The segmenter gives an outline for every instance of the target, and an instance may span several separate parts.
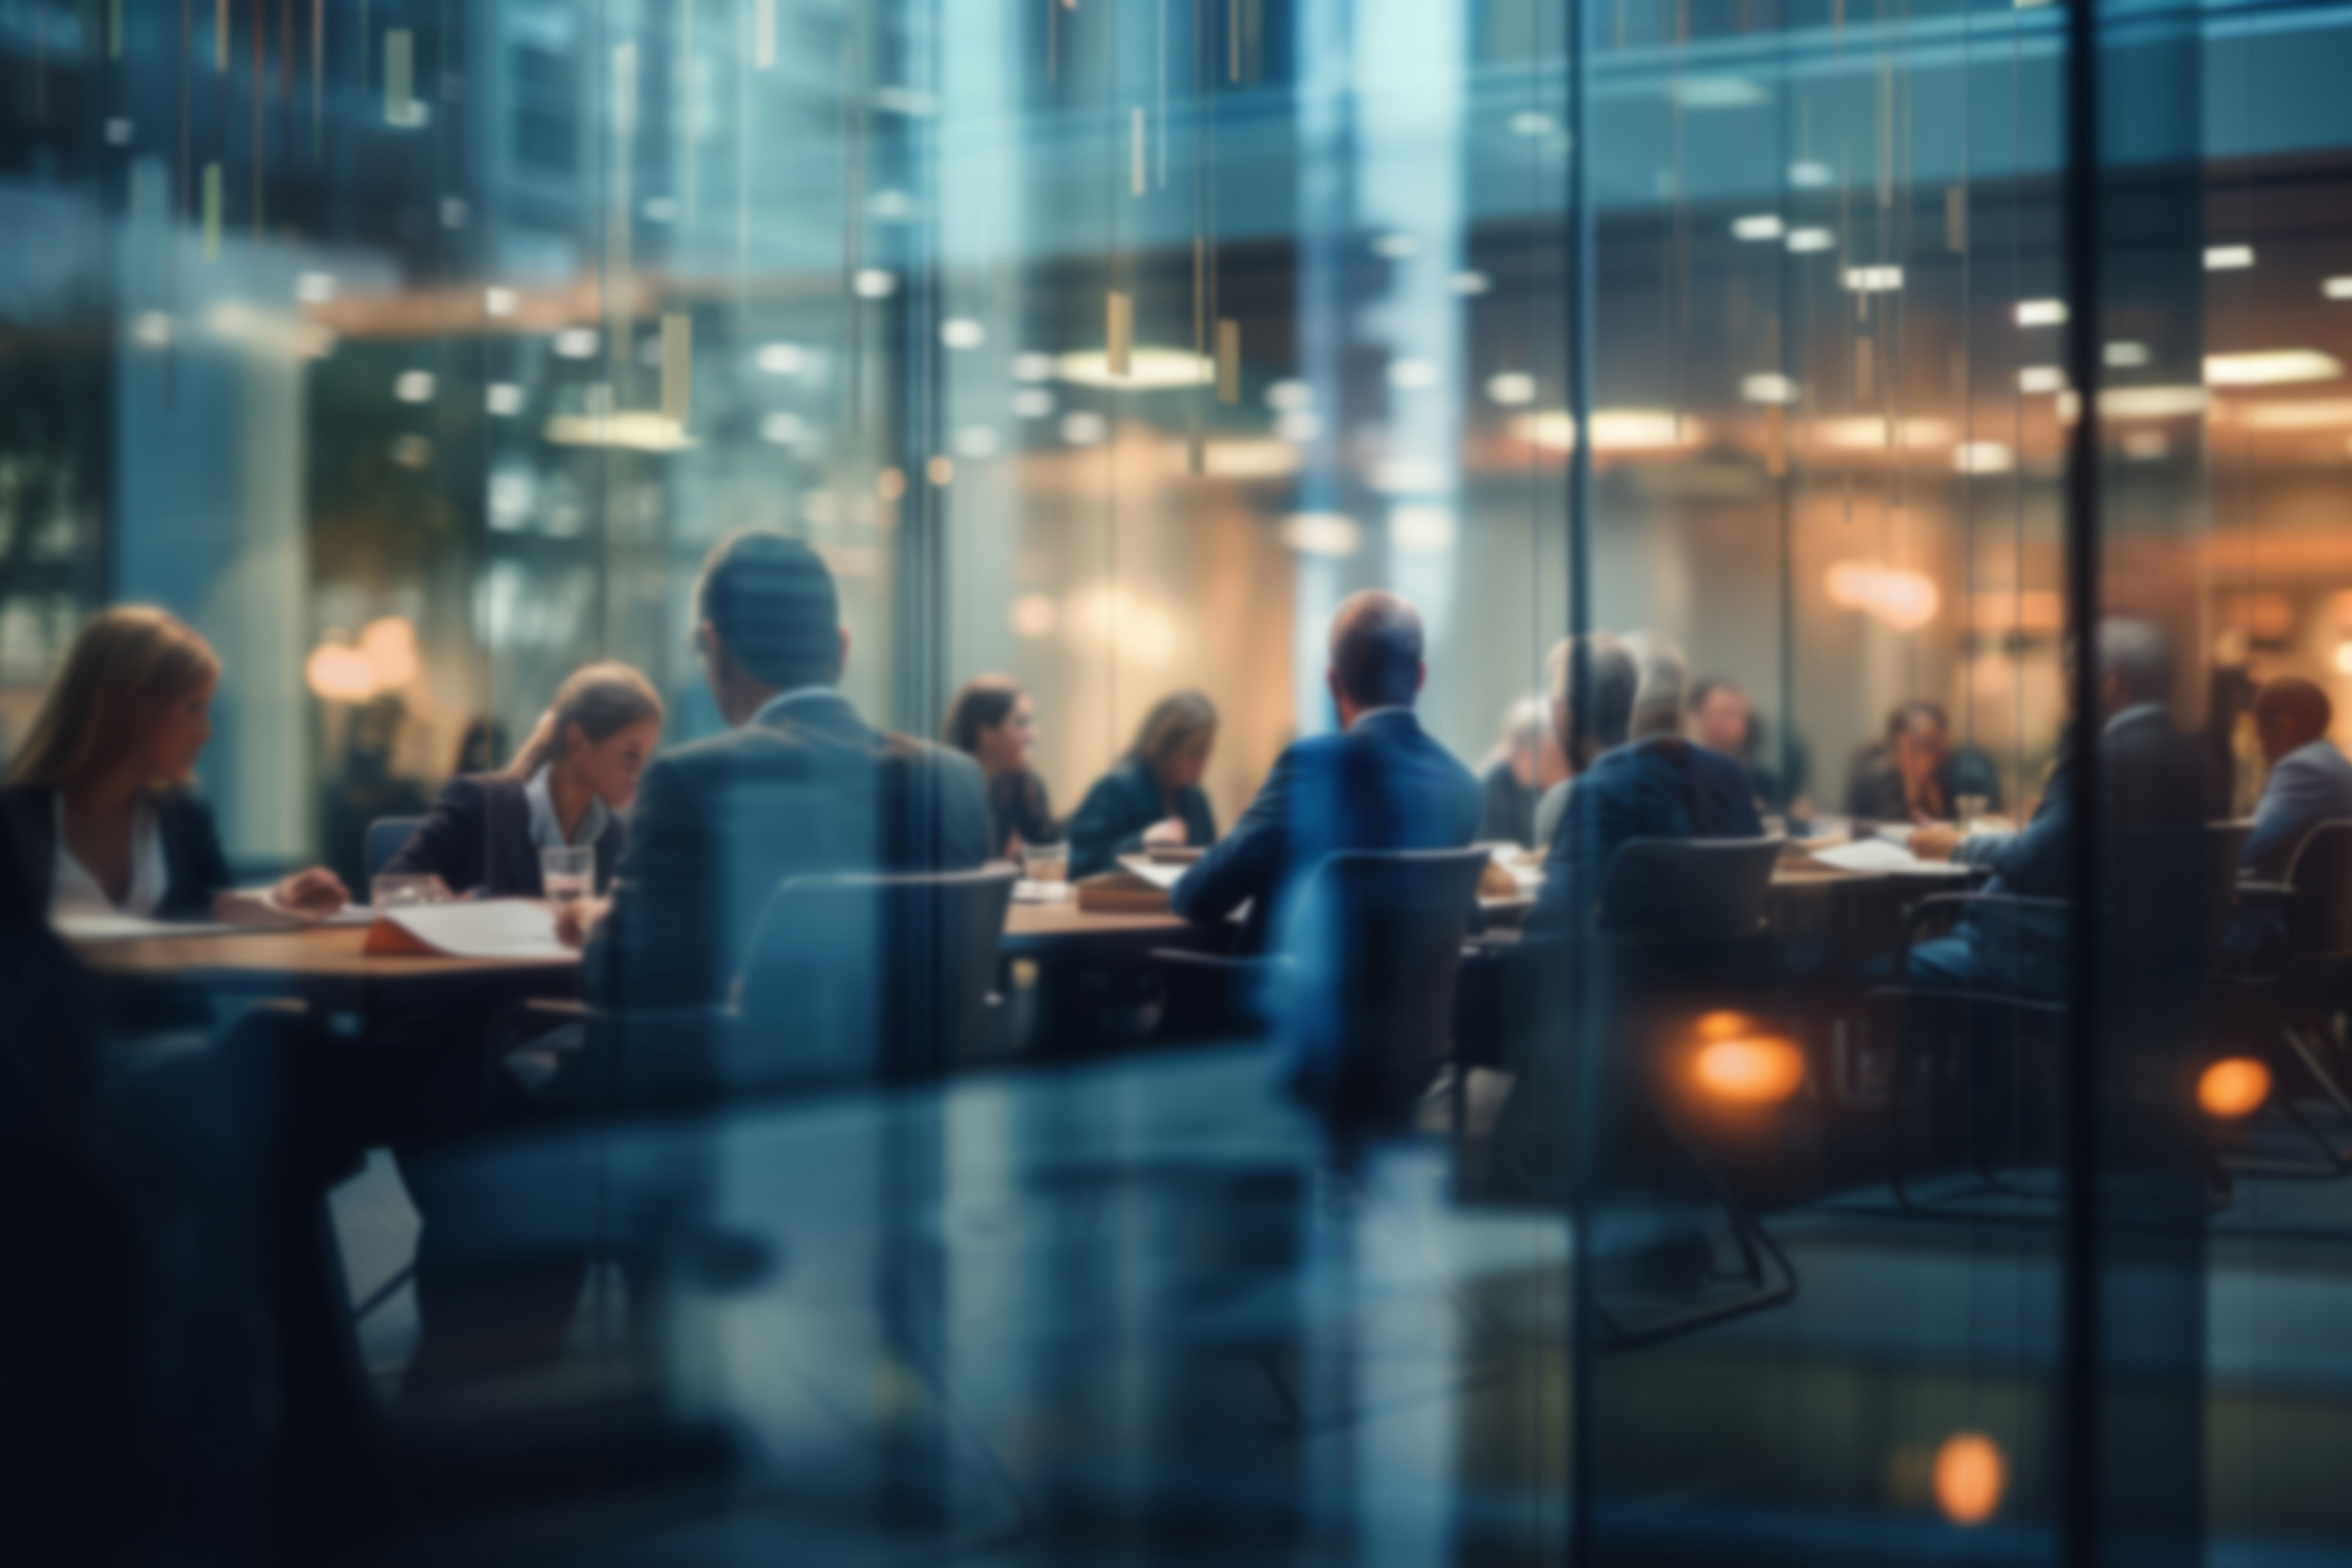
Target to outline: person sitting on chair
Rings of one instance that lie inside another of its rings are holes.
[[[1201,782],[1216,741],[1219,714],[1209,699],[1198,691],[1181,691],[1160,700],[1146,716],[1126,757],[1090,788],[1066,828],[1071,850],[1070,877],[1080,878],[1115,868],[1120,857],[1158,847],[1204,848],[1217,838],[1216,818]]]
[[[944,730],[947,743],[978,762],[987,783],[992,817],[991,849],[995,857],[1017,858],[1024,846],[1051,843],[1057,832],[1046,788],[1028,764],[1038,738],[1034,704],[1026,692],[1010,677],[985,674],[964,683],[950,704]]]
[[[2329,699],[2315,682],[2290,675],[2267,681],[2252,700],[2252,713],[2269,773],[2256,811],[2253,828],[2241,853],[2242,874],[2262,880],[2281,878],[2307,832],[2324,821],[2352,819],[2352,763],[2327,736],[2333,712]]]
[[[565,681],[513,763],[501,771],[453,778],[408,842],[382,868],[382,875],[435,875],[452,892],[537,899],[544,895],[539,852],[544,848],[594,848],[597,889],[607,888],[627,841],[624,818],[656,744],[664,719],[664,706],[646,677],[625,664],[604,663],[583,668]]]
[[[694,1008],[724,1001],[740,971],[752,931],[777,888],[788,878],[814,873],[927,872],[977,868],[990,858],[987,792],[971,759],[926,742],[870,728],[837,688],[850,647],[832,574],[813,548],[776,530],[747,529],[723,539],[708,559],[697,594],[696,643],[712,694],[732,730],[658,756],[645,771],[613,899],[574,905],[562,924],[568,939],[586,942],[588,995],[604,1008]]]
[[[1421,727],[1412,709],[1425,677],[1423,623],[1413,606],[1395,594],[1373,589],[1353,595],[1339,607],[1331,623],[1327,680],[1340,727],[1336,732],[1297,740],[1283,752],[1256,797],[1230,834],[1184,873],[1171,893],[1173,910],[1196,923],[1220,922],[1248,902],[1244,946],[1254,951],[1272,946],[1298,880],[1327,857],[1339,851],[1459,848],[1472,843],[1483,803],[1478,780]]]

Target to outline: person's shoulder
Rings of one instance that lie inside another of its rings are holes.
[[[461,773],[452,777],[444,784],[436,799],[436,805],[456,812],[470,812],[481,810],[494,798],[506,794],[520,796],[525,787],[524,781],[495,773]]]

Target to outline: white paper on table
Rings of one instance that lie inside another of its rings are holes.
[[[1970,870],[1966,865],[1921,859],[1903,847],[1881,838],[1866,838],[1833,847],[1809,851],[1811,858],[1822,864],[1844,871],[1916,874],[1965,877]]]
[[[1120,866],[1163,890],[1171,889],[1190,868],[1190,863],[1158,863],[1140,854],[1120,857]]]
[[[1066,882],[1045,882],[1024,879],[1015,882],[1011,900],[1016,903],[1043,904],[1069,902],[1072,897],[1071,885]]]
[[[492,900],[410,906],[386,910],[385,918],[433,949],[450,956],[488,959],[570,959],[578,955],[556,937],[554,912],[545,905],[523,900]]]
[[[217,935],[252,929],[226,922],[167,921],[108,910],[58,912],[52,916],[51,926],[60,937],[76,942],[120,941],[150,938]]]

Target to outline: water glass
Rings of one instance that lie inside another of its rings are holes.
[[[431,875],[380,874],[372,878],[370,885],[371,909],[379,914],[388,910],[441,902],[443,895],[435,878]]]
[[[1024,871],[1027,880],[1041,883],[1063,883],[1068,879],[1069,852],[1066,843],[1026,845],[1024,851]]]
[[[595,854],[593,847],[547,847],[540,850],[544,897],[559,908],[589,896],[594,890]]]
[[[1989,795],[1982,794],[1962,794],[1955,796],[1954,802],[1958,825],[1964,832],[1974,831],[1978,823],[1989,813],[1990,803]]]

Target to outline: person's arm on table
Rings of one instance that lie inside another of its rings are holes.
[[[1171,910],[1182,918],[1203,924],[1223,921],[1247,900],[1272,896],[1288,857],[1294,765],[1292,753],[1286,751],[1276,763],[1255,800],[1230,834],[1219,840],[1178,881],[1171,892]]]

